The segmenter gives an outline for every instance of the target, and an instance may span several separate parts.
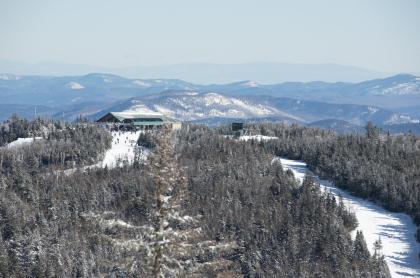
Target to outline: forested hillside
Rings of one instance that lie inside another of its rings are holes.
[[[25,119],[20,118],[14,113],[8,120],[4,121],[0,128],[1,129],[0,136],[0,147],[15,140],[19,138],[33,137],[42,135],[42,126],[46,127],[48,125],[46,121],[39,119],[29,121]]]
[[[410,215],[418,226],[417,238],[420,242],[420,138],[411,134],[405,135],[398,135],[380,134],[378,129],[371,124],[367,126],[367,135],[338,135],[324,130],[288,125],[263,124],[256,126],[249,127],[257,132],[277,137],[281,140],[265,142],[264,147],[270,150],[273,154],[305,161],[313,172],[322,177],[333,181],[337,186],[347,190],[358,196],[375,201],[391,211],[404,212]]]
[[[147,160],[111,169],[96,168],[73,172],[69,175],[52,170],[67,165],[63,160],[55,159],[55,150],[77,165],[87,163],[88,157],[77,150],[89,152],[92,145],[97,151],[88,155],[96,158],[110,145],[105,132],[87,124],[75,126],[62,126],[44,139],[18,149],[1,148],[0,189],[0,276],[7,277],[161,277],[185,276],[190,277],[389,277],[385,263],[379,252],[371,256],[360,232],[353,242],[349,234],[357,225],[356,217],[330,194],[322,193],[312,178],[306,179],[301,187],[290,172],[284,172],[280,164],[272,161],[272,149],[253,142],[236,141],[220,136],[219,131],[200,126],[188,126],[176,133],[159,133],[146,141],[153,140],[152,153]],[[51,158],[43,162],[42,157]]]
[[[383,259],[370,257],[361,233],[353,243],[347,233],[356,227],[356,219],[329,194],[321,194],[319,188],[311,178],[305,180],[302,186],[298,187],[291,173],[282,171],[281,165],[272,162],[272,155],[253,142],[241,142],[223,139],[207,128],[193,128],[188,131],[183,130],[185,143],[180,143],[183,165],[187,165],[191,198],[190,210],[202,212],[204,224],[203,228],[209,236],[222,239],[229,238],[238,242],[242,248],[239,259],[243,273],[251,277],[375,277],[386,276],[382,268]]]
[[[104,151],[110,147],[111,141],[111,137],[109,133],[88,122],[80,122],[72,124],[64,122],[39,119],[28,121],[15,116],[2,124],[0,137],[3,145],[11,142],[19,138],[32,137],[40,136],[38,140],[33,142],[30,146],[24,145],[16,147],[3,147],[0,153],[0,161],[2,170],[9,168],[19,168],[16,164],[25,164],[29,167],[36,168],[38,167],[45,168],[49,166],[55,169],[59,168],[62,169],[81,166],[94,163]]]

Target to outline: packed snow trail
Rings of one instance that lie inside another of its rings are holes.
[[[389,267],[392,277],[420,277],[420,260],[419,256],[420,248],[420,244],[415,240],[416,227],[409,216],[403,213],[393,213],[372,202],[353,196],[347,192],[336,187],[329,181],[322,180],[317,177],[317,180],[321,186],[321,190],[326,190],[337,196],[341,195],[347,208],[354,212],[358,220],[359,224],[357,229],[362,230],[370,252],[373,253],[373,244],[379,238],[381,239],[383,246],[382,252]],[[308,170],[306,163],[298,161],[280,158],[281,163],[284,169],[290,169],[294,174],[297,180],[302,182]],[[352,235],[354,239],[355,231],[353,231]]]

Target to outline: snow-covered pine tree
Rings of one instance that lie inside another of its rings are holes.
[[[195,276],[200,277],[209,275],[221,277],[226,276],[235,277],[238,272],[233,262],[224,258],[233,254],[238,247],[235,242],[218,242],[211,240],[207,240],[200,227],[200,216],[188,216],[184,209],[184,203],[188,201],[187,182],[183,171],[177,162],[175,151],[171,139],[171,131],[165,128],[155,136],[156,147],[152,155],[148,157],[147,166],[151,174],[155,189],[155,204],[153,217],[153,267],[152,272],[155,277],[168,277]]]
[[[372,260],[373,268],[376,272],[376,277],[380,278],[384,278],[389,277],[391,276],[385,262],[384,256],[381,252],[381,251],[383,247],[380,237],[374,242],[374,252]]]

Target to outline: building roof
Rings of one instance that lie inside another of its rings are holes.
[[[135,125],[163,125],[169,122],[165,121],[133,121],[132,123]]]
[[[160,113],[147,113],[141,114],[143,113],[125,112],[110,112],[98,119],[97,122],[107,122],[106,118],[107,119],[110,116],[114,117],[118,122],[122,122],[125,120],[132,120],[132,122],[136,125],[160,125],[166,123],[171,123],[178,122],[178,121],[174,119]]]

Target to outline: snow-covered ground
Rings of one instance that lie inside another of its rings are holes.
[[[244,141],[253,140],[260,141],[273,140],[277,140],[278,138],[279,137],[275,137],[260,135],[244,135],[239,137],[239,140]]]
[[[278,138],[279,137],[275,137],[260,135],[243,135],[239,137],[235,137],[234,135],[222,135],[222,137],[231,139],[235,139],[241,141],[247,141],[251,140],[262,141],[273,140],[277,140]]]
[[[104,158],[101,162],[101,167],[106,167],[111,168],[122,165],[124,161],[125,161],[131,164],[134,160],[135,154],[134,150],[137,148],[137,140],[139,136],[142,131],[130,132],[131,131],[125,132],[119,132],[115,131],[111,133],[113,137],[112,144],[110,149],[106,151]],[[144,150],[142,150],[144,155],[147,155]]]
[[[135,156],[135,148],[137,148],[141,151],[141,155],[140,159],[145,159],[148,154],[148,150],[137,146],[137,141],[139,134],[143,131],[130,132],[132,131],[124,132],[117,132],[115,131],[111,133],[113,138],[111,148],[107,150],[102,160],[95,164],[86,166],[81,169],[84,170],[92,168],[102,167],[113,168],[119,166],[121,166],[125,163],[131,164],[134,160]],[[31,144],[35,140],[39,140],[43,137],[31,137],[29,138],[20,138],[6,145],[7,148],[16,148],[25,145]],[[77,170],[77,168],[73,168],[62,171],[58,171],[67,175],[71,174]]]
[[[17,140],[13,141],[8,144],[7,145],[8,148],[12,148],[19,147],[25,145],[31,144],[34,140],[39,140],[43,138],[41,137],[29,137],[27,138],[18,138]]]
[[[85,166],[80,169],[84,170],[91,169],[100,167],[105,168],[105,167],[109,168],[120,167],[125,163],[132,164],[134,161],[136,147],[140,152],[140,159],[145,160],[149,152],[147,149],[137,146],[137,140],[139,136],[142,131],[131,132],[131,131],[126,132],[122,132],[112,131],[112,138],[113,136],[111,148],[106,151],[103,159],[97,163],[92,165]],[[64,174],[69,175],[75,172],[78,168],[73,168],[62,171]]]
[[[373,244],[380,236],[383,246],[382,252],[389,267],[392,277],[420,277],[420,260],[419,256],[420,248],[420,244],[415,239],[416,227],[409,216],[403,213],[393,213],[388,211],[376,204],[351,195],[347,192],[335,187],[331,182],[319,179],[317,179],[320,184],[322,190],[327,190],[336,196],[341,195],[347,207],[355,213],[359,223],[358,229],[362,230],[368,246],[371,252],[373,252]],[[290,169],[294,174],[297,180],[302,181],[308,171],[306,163],[287,159],[279,158],[284,169]],[[354,238],[355,230],[352,235]]]

